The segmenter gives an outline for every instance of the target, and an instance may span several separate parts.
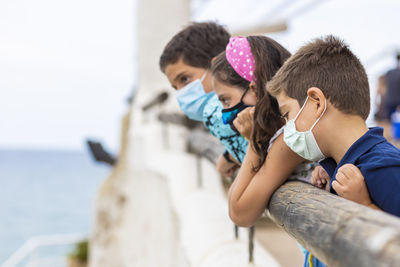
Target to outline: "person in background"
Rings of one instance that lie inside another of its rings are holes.
[[[400,53],[398,53],[396,57],[397,61],[397,66],[393,69],[388,71],[385,76],[385,83],[386,93],[384,99],[385,121],[384,126],[386,126],[385,129],[387,129],[385,136],[394,144],[400,147],[400,84]]]
[[[386,110],[385,111],[386,86],[385,75],[381,75],[378,79],[377,92],[376,91],[375,103],[376,111],[374,116],[376,121],[380,123],[387,119]]]
[[[386,119],[390,121],[391,120],[391,116],[396,110],[400,105],[400,53],[398,53],[396,57],[397,61],[397,66],[393,69],[388,71],[385,76],[385,83],[386,91],[385,102],[384,107],[385,105],[385,111]]]
[[[377,121],[378,125],[384,128],[384,135],[388,140],[392,140],[392,116],[396,110],[396,109],[400,107],[400,53],[398,53],[396,57],[397,61],[397,66],[393,69],[389,70],[386,74],[380,76],[378,80],[378,85],[377,89],[375,105],[376,105],[375,120]]]

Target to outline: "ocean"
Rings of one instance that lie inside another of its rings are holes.
[[[96,193],[100,185],[111,170],[109,166],[93,162],[88,152],[54,151],[24,150],[0,150],[0,264],[6,260],[11,254],[25,243],[30,237],[45,235],[78,233],[89,234],[93,215],[93,206]]]

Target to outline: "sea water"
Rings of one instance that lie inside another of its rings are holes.
[[[30,238],[35,236],[61,234],[78,233],[89,234],[93,213],[93,204],[98,187],[110,171],[110,167],[95,163],[87,152],[55,151],[25,150],[8,150],[0,149],[0,264],[6,260],[12,253],[20,247]]]

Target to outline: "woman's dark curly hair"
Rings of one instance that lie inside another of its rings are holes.
[[[270,95],[266,90],[267,83],[290,56],[289,52],[277,42],[270,38],[265,36],[248,36],[247,39],[250,45],[255,61],[255,69],[254,76],[255,78],[257,103],[255,107],[254,124],[252,134],[252,141],[254,148],[260,159],[259,164],[252,169],[257,172],[264,163],[268,152],[269,141],[277,131],[284,125],[284,121],[281,116],[278,104],[275,98]],[[217,56],[211,68],[212,75],[219,81],[227,85],[235,86],[245,91],[251,83],[238,75],[228,62],[224,51]]]

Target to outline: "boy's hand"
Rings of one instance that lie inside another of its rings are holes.
[[[334,190],[338,193],[338,195],[346,199],[353,201],[362,205],[369,206],[372,204],[366,184],[364,180],[364,177],[358,168],[352,164],[345,164],[338,169],[336,176],[336,181],[333,181],[332,186]]]
[[[248,107],[239,113],[233,123],[235,127],[240,133],[242,136],[248,140],[250,141],[253,128],[254,117],[255,107]]]
[[[237,169],[240,167],[237,163],[232,163],[228,162],[222,154],[221,154],[217,160],[216,166],[218,171],[222,177],[232,177]]]
[[[330,177],[329,177],[328,173],[324,170],[322,166],[317,166],[313,171],[311,177],[311,181],[310,179],[311,184],[321,189],[328,190],[329,190]]]

